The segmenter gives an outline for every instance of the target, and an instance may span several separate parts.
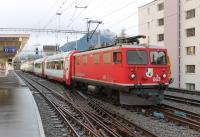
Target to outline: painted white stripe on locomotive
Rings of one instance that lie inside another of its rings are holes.
[[[97,80],[86,78],[85,78],[74,76],[71,77],[80,79],[93,81],[105,83],[110,84],[115,84],[123,86],[133,86],[138,84],[128,84],[122,83],[110,82],[101,80]],[[159,83],[149,83],[147,84],[140,84],[143,85],[149,86],[152,85],[159,85]],[[165,83],[163,84],[167,85],[170,83]]]

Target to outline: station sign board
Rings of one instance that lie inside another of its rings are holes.
[[[58,48],[60,48],[56,45],[43,45],[43,52],[53,52],[58,51]]]
[[[3,48],[3,52],[6,53],[16,53],[17,49],[16,50],[16,46],[4,46]]]

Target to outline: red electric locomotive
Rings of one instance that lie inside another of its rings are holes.
[[[41,59],[35,60],[34,63],[34,73],[38,75],[46,78],[53,79],[59,81],[65,82],[68,87],[76,86],[80,87],[84,87],[88,91],[95,93],[100,92],[106,93],[107,96],[113,98],[121,104],[132,105],[152,105],[160,103],[163,99],[163,91],[167,88],[171,81],[170,76],[170,65],[168,59],[167,52],[166,48],[139,44],[138,38],[144,38],[144,36],[137,36],[128,38],[118,39],[115,44],[109,46],[91,50],[81,52],[77,51],[71,51]]]
[[[95,90],[102,92],[104,91],[113,97],[114,94],[120,104],[137,105],[148,105],[157,104],[161,102],[163,98],[163,92],[168,86],[170,82],[170,69],[169,65],[167,61],[167,52],[166,48],[146,45],[139,45],[137,39],[144,36],[140,36],[138,37],[134,37],[118,40],[115,44],[111,46],[78,53],[74,54],[75,60],[74,71],[72,75],[72,79],[76,84],[88,87],[88,90],[94,91]],[[132,44],[136,42],[136,45]]]

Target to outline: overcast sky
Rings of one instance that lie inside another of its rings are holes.
[[[95,20],[103,21],[103,24],[99,26],[99,30],[108,29],[117,34],[124,28],[129,35],[134,35],[138,34],[138,7],[154,0],[1,0],[0,9],[0,17],[1,19],[0,24],[0,28],[6,27],[7,28],[11,27],[12,28],[44,28],[59,29],[57,28],[68,30],[74,29],[75,30],[86,30],[86,22],[85,18],[89,18]],[[45,44],[51,44],[60,43],[61,45],[67,42],[67,36],[71,41],[77,37],[71,34],[62,35],[46,33],[31,33],[31,37],[26,47],[27,48],[33,45],[38,43]],[[75,8],[74,6],[83,7],[87,6],[87,8]],[[61,15],[56,15],[56,13],[61,13]],[[81,38],[81,35],[76,36]],[[22,32],[24,33],[28,33],[30,32]],[[12,33],[17,33],[15,32],[9,32]]]

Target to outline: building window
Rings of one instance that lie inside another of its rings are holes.
[[[158,34],[157,37],[158,41],[163,41],[164,39],[164,34]]]
[[[186,73],[195,73],[195,65],[186,65]]]
[[[160,11],[164,9],[164,3],[161,3],[157,5],[158,9],[158,11]]]
[[[195,16],[195,9],[190,10],[186,11],[186,19],[194,18]]]
[[[150,8],[148,6],[147,11],[148,16],[150,13]]]
[[[99,54],[94,54],[93,56],[93,60],[94,64],[99,64]]]
[[[164,18],[160,18],[159,20],[158,18],[158,26],[163,26],[164,24]]]
[[[186,47],[186,54],[189,55],[195,55],[195,46],[190,46],[192,47]]]
[[[186,33],[187,37],[190,37],[195,36],[195,28],[188,28],[190,29],[186,29]]]
[[[149,30],[150,28],[150,22],[147,22],[147,26]]]
[[[111,62],[111,58],[110,53],[104,53],[103,56],[103,60],[104,64],[109,64]]]
[[[186,83],[186,89],[191,90],[195,90],[195,84],[193,83]]]

